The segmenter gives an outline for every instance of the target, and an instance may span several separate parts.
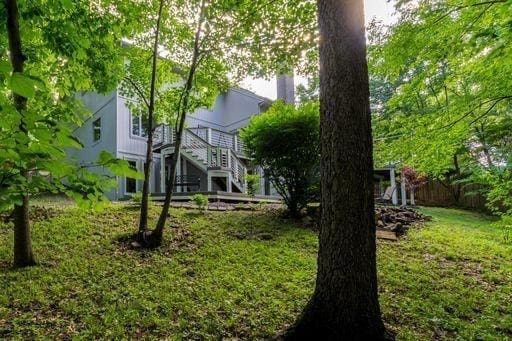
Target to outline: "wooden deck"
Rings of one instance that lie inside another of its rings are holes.
[[[260,196],[262,195],[251,196],[241,193],[232,193],[220,191],[213,191],[211,192],[189,192],[185,193],[181,192],[175,192],[172,197],[172,201],[190,201],[193,195],[198,194],[202,194],[208,197],[209,201],[217,201],[233,203],[282,203],[282,199],[280,197],[272,196]],[[155,201],[162,201],[166,198],[164,193],[154,193],[151,198]]]

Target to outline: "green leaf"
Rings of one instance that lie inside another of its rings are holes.
[[[0,60],[0,73],[6,74],[6,75],[10,73],[12,69],[12,67],[9,61],[5,60]]]
[[[65,10],[69,10],[73,9],[73,1],[71,0],[60,0],[62,7]]]
[[[11,76],[9,85],[11,90],[17,94],[26,98],[31,98],[35,96],[35,91],[36,81],[20,73],[15,73]]]

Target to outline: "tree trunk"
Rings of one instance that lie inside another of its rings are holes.
[[[180,157],[181,147],[182,133],[178,133],[175,142],[175,147],[171,163],[170,171],[167,179],[166,190],[166,195],[160,216],[156,226],[151,235],[151,241],[150,243],[152,247],[158,246],[161,244],[163,237],[163,233],[169,212],[171,200],[175,182],[178,159]],[[182,131],[184,127],[180,125]]]
[[[29,199],[26,195],[22,197],[23,203],[21,206],[15,206],[14,211],[14,267],[21,267],[32,266],[36,264],[32,250],[29,214]]]
[[[315,292],[299,320],[286,336],[287,339],[373,340],[386,338],[386,332],[381,318],[377,288],[376,255],[376,231],[374,218],[372,145],[369,100],[369,85],[366,56],[363,0],[318,0],[320,38],[320,85],[321,121],[321,230],[319,238],[318,266]]]
[[[36,264],[33,254],[31,242],[30,224],[28,212],[29,212],[29,198],[27,194],[23,195],[21,205],[16,205],[14,209],[14,267],[20,267],[31,266]],[[6,22],[9,44],[10,56],[13,72],[22,74],[24,69],[24,62],[25,58],[22,52],[22,45],[18,19],[19,17],[17,4],[16,0],[5,0],[6,18]],[[29,134],[24,119],[24,112],[28,103],[26,98],[14,93],[13,98],[15,107],[21,116],[19,128],[22,133]],[[25,178],[29,178],[29,171],[22,169],[21,173]]]
[[[158,16],[156,25],[152,59],[152,69],[149,104],[148,111],[148,135],[146,157],[146,161],[144,167],[144,178],[142,194],[138,240],[142,242],[144,233],[147,229],[149,204],[150,184],[149,185],[151,167],[153,156],[153,146],[154,124],[155,96],[156,79],[157,71],[158,52],[160,28],[164,0],[160,0]]]
[[[456,205],[460,204],[460,199],[462,187],[460,183],[456,183],[451,185],[454,187],[452,190],[453,195]],[[456,153],[453,158],[455,171],[455,181],[461,180],[462,175],[458,160],[458,157]]]
[[[201,61],[199,48],[200,40],[206,5],[204,0],[202,0],[199,18],[195,35],[193,55],[185,85],[181,94],[177,119],[175,146],[166,188],[166,194],[163,206],[155,229],[149,233],[146,233],[146,244],[150,247],[155,247],[160,246],[163,238],[163,233],[169,212],[175,182],[177,163],[180,156],[182,138],[185,127],[185,121],[189,106],[189,100],[193,85],[195,75]]]

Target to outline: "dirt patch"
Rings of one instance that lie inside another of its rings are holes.
[[[124,254],[137,252],[144,258],[151,255],[154,251],[160,254],[169,255],[179,251],[190,251],[195,249],[199,246],[199,242],[190,229],[180,223],[176,220],[172,220],[169,224],[168,228],[164,232],[164,236],[162,245],[154,250],[143,248],[135,248],[132,243],[136,240],[136,234],[126,234],[119,237],[116,240],[119,246],[117,253]]]
[[[54,218],[62,212],[58,209],[50,207],[36,206],[31,206],[29,212],[29,218],[31,222],[37,222],[44,221]],[[7,223],[13,221],[14,218],[12,213],[0,213],[0,222]]]
[[[478,262],[462,260],[453,260],[427,253],[422,256],[428,262],[436,262],[441,269],[451,269],[451,271],[455,270],[465,276],[464,277],[473,279],[474,281],[486,291],[494,291],[499,283],[495,283],[494,281],[486,279],[484,273],[484,268],[482,264]]]
[[[9,313],[4,319],[0,319],[0,338],[9,338],[17,336],[26,339],[34,339],[35,337],[29,327],[14,332],[14,325],[13,321],[20,318],[29,319],[31,324],[40,326],[49,334],[51,334],[53,338],[61,340],[71,340],[76,333],[83,327],[68,314],[61,309],[57,304],[43,305],[38,302],[31,302],[23,304],[12,302],[7,305]],[[59,331],[57,335],[56,331]]]
[[[274,235],[272,233],[265,231],[234,231],[230,233],[230,236],[240,240],[270,240],[274,239]]]

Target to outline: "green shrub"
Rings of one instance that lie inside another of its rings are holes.
[[[192,196],[192,201],[197,205],[198,209],[203,210],[205,210],[208,204],[208,197],[205,195],[199,193]]]
[[[247,176],[246,174],[247,191],[250,196],[255,196],[256,193],[259,189],[260,180],[260,176],[257,174],[248,174]]]
[[[491,167],[487,169],[478,169],[473,172],[471,180],[485,186],[481,192],[486,196],[487,202],[486,204],[488,209],[494,214],[500,217],[500,220],[493,225],[502,230],[504,238],[507,242],[511,242],[512,234],[512,170],[508,167]]]
[[[131,200],[135,203],[140,204],[142,201],[142,192],[140,191],[138,192],[137,192],[131,195]]]
[[[315,194],[313,189],[319,178],[319,141],[320,129],[319,104],[315,102],[307,102],[297,107],[278,101],[266,112],[252,118],[248,126],[241,131],[241,136],[245,143],[249,156],[266,171],[272,184],[283,198],[292,216],[298,216],[303,209]]]

